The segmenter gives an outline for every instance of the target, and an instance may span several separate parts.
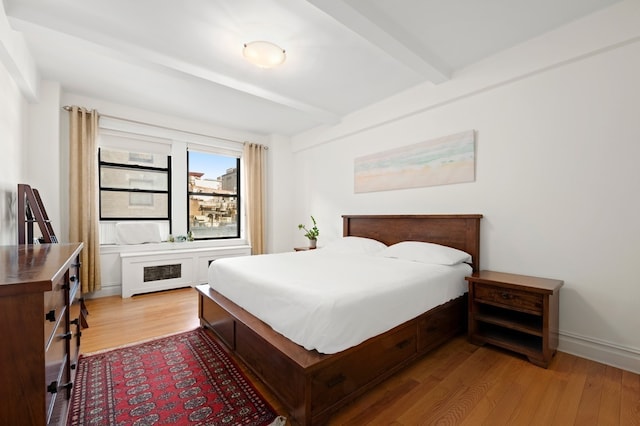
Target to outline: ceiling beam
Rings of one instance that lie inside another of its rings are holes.
[[[341,117],[335,113],[304,102],[263,88],[214,71],[210,69],[149,49],[144,48],[107,36],[76,28],[73,33],[50,26],[45,27],[33,21],[27,21],[16,18],[11,18],[12,26],[19,30],[28,30],[33,33],[37,31],[42,34],[43,39],[52,40],[56,38],[62,38],[64,43],[68,44],[73,43],[94,52],[100,52],[112,59],[118,59],[141,66],[161,70],[171,73],[176,73],[200,79],[232,89],[283,106],[300,111],[308,115],[315,121],[321,124],[333,125],[340,122]]]
[[[389,55],[435,84],[441,83],[450,79],[451,71],[445,64],[407,33],[399,26],[391,22],[374,6],[373,2],[360,2],[357,9],[344,0],[306,0],[385,52]]]
[[[36,102],[38,97],[39,78],[36,66],[22,35],[11,28],[3,9],[3,4],[0,2],[0,62],[7,70],[25,98],[30,102]]]

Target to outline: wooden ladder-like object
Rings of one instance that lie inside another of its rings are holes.
[[[18,244],[59,243],[46,211],[38,190],[26,184],[18,184],[18,218],[22,222],[18,230]],[[84,298],[80,298],[80,319],[82,328],[89,327],[86,317],[89,314],[85,304]],[[38,223],[42,237],[34,240],[34,223]]]
[[[58,243],[58,241],[44,206],[38,190],[26,184],[18,184],[18,220],[23,222],[18,230],[18,244],[49,243]],[[34,240],[33,229],[33,224],[37,222],[42,236],[38,241]]]

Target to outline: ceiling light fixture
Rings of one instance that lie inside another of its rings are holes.
[[[266,41],[252,41],[254,42],[244,43],[243,55],[248,61],[257,66],[263,68],[273,68],[283,63],[286,58],[285,50],[274,44]]]

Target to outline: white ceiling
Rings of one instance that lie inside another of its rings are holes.
[[[619,0],[143,0],[2,0],[12,28],[23,34],[43,78],[60,82],[66,91],[152,111],[258,133],[291,135],[320,125],[337,123],[344,115],[422,83],[445,84],[462,68],[614,3]],[[243,44],[255,40],[270,40],[287,51],[287,61],[278,68],[267,70],[258,68],[245,61],[242,55]]]

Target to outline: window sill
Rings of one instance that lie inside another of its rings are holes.
[[[121,253],[119,254],[130,253],[168,252],[201,251],[205,251],[213,249],[249,248],[245,239],[228,239],[226,240],[187,241],[183,242],[171,242],[151,243],[126,245],[110,244],[100,245],[100,254]]]

